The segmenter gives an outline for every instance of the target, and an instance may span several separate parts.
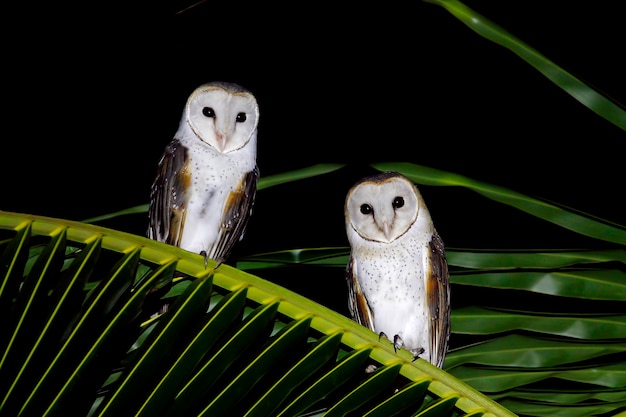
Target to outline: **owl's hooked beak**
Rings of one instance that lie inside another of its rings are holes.
[[[222,132],[218,130],[217,129],[215,137],[216,136],[217,149],[218,149],[220,153],[224,153],[223,152],[226,146],[227,139],[227,135],[222,133]]]
[[[386,239],[389,243],[391,240],[391,232],[392,232],[390,223],[386,220],[383,220],[381,223],[381,229],[382,229]]]

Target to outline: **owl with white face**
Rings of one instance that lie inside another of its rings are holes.
[[[435,229],[429,212],[419,191],[412,181],[397,172],[385,172],[362,178],[348,190],[344,208],[346,231],[350,246],[350,256],[346,271],[349,310],[353,320],[392,341],[395,349],[406,348],[416,357],[420,357],[441,368],[447,352],[450,330],[450,290],[449,275],[443,242]]]
[[[237,84],[225,82],[210,82],[196,88],[187,100],[177,132],[166,148],[158,164],[157,175],[152,185],[150,197],[148,237],[205,256],[205,266],[209,258],[215,261],[218,266],[227,259],[235,245],[243,236],[254,204],[259,174],[256,158],[257,148],[257,128],[259,120],[259,107],[256,99],[251,92]]]

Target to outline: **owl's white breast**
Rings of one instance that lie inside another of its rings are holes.
[[[247,173],[253,170],[256,164],[256,134],[254,134],[247,146],[241,149],[224,154],[194,137],[187,135],[180,137],[181,143],[188,148],[188,166],[191,176],[190,187],[188,191],[187,220],[180,246],[192,252],[208,251],[209,246],[215,241],[223,221],[223,214],[226,202],[230,193],[238,189],[241,180]],[[195,224],[190,224],[189,219],[194,219]]]
[[[425,274],[428,267],[424,265],[428,258],[429,243],[433,233],[415,228],[396,240],[388,244],[363,240],[357,237],[361,241],[356,245],[352,244],[352,253],[356,260],[356,273],[362,290],[374,315],[374,331],[383,332],[389,337],[400,334],[407,348],[425,347],[428,335],[427,324],[427,312],[425,286]]]

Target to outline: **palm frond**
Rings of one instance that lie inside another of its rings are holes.
[[[607,98],[553,62],[537,50],[513,35],[500,26],[468,7],[458,0],[424,0],[442,7],[474,31],[485,38],[510,50],[536,69],[582,104],[600,116],[626,131],[626,110],[623,106]]]
[[[153,240],[89,224],[0,211],[0,301],[5,314],[0,335],[3,354],[0,363],[0,415],[27,416],[85,415],[90,416],[151,415],[303,415],[320,411],[325,415],[388,415],[401,412],[445,416],[475,415],[514,416],[510,411],[444,371],[404,351],[396,352],[390,342],[380,341],[377,335],[343,316],[275,284],[222,263],[216,270],[214,262],[205,267],[203,257]]]

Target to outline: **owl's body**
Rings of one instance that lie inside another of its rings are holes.
[[[450,292],[448,271],[443,242],[435,229],[429,212],[420,193],[411,181],[397,173],[387,172],[367,177],[356,183],[348,193],[345,206],[346,230],[351,249],[350,258],[346,272],[348,286],[350,314],[355,321],[392,340],[396,348],[403,347],[441,368],[446,353],[450,331]]]
[[[259,113],[256,100],[250,92],[233,83],[212,82],[200,86],[190,95],[178,129],[173,139],[167,146],[159,163],[157,175],[151,189],[148,236],[153,239],[171,244],[214,260],[219,264],[225,261],[236,243],[243,237],[254,203],[259,172],[256,161],[257,128]]]

